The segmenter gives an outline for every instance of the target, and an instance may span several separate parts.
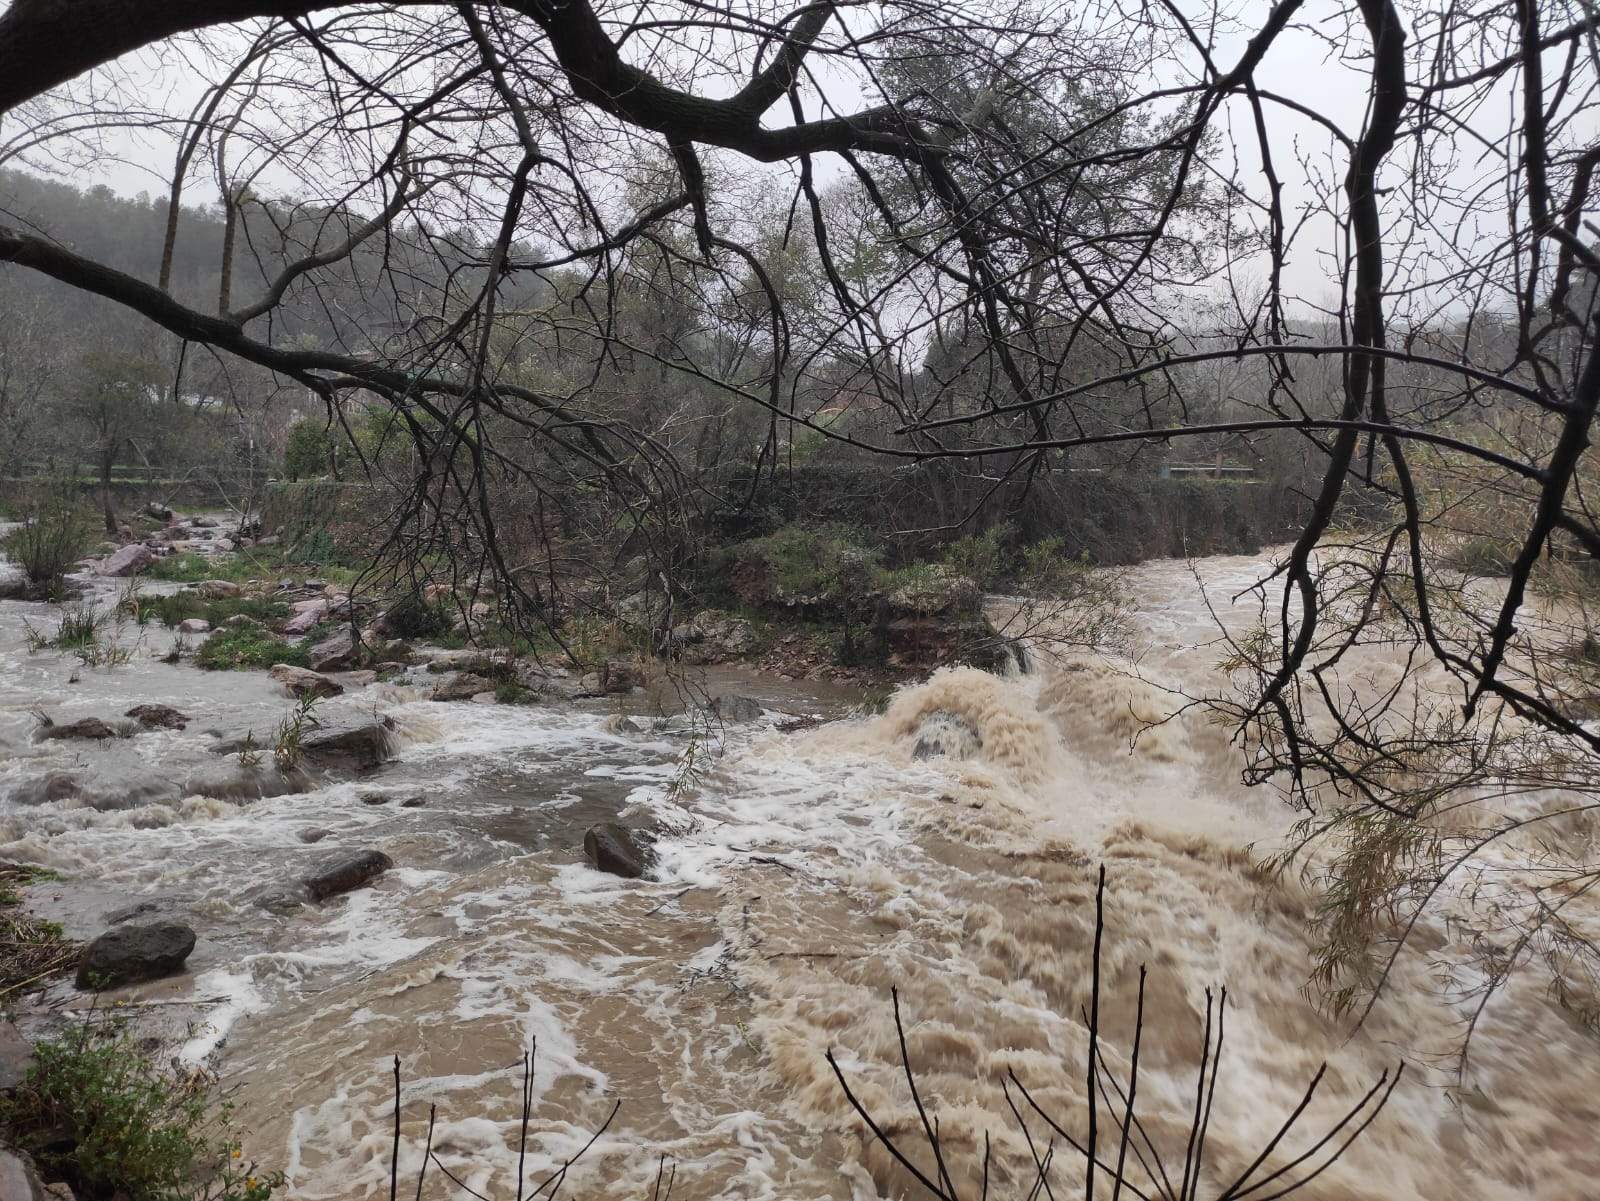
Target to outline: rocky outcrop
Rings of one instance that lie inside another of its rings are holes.
[[[189,717],[171,706],[156,704],[139,704],[127,710],[125,716],[138,722],[143,728],[151,730],[159,729],[176,730],[185,730]]]
[[[155,553],[142,543],[133,543],[114,551],[101,561],[97,569],[98,573],[103,576],[124,577],[137,574],[156,560]]]
[[[640,878],[655,861],[654,840],[649,834],[628,828],[612,821],[591,826],[584,834],[584,852],[590,864],[598,870],[626,878]]]
[[[322,765],[367,768],[377,766],[393,756],[393,720],[387,717],[378,717],[372,720],[327,724],[302,737],[300,748],[304,758]]]
[[[327,676],[312,670],[288,664],[276,664],[269,670],[269,676],[283,686],[291,696],[301,699],[308,697],[323,698],[341,695],[344,691],[343,686]]]
[[[757,639],[754,625],[748,620],[707,609],[673,628],[668,635],[670,652],[687,663],[697,665],[720,663],[742,658],[755,650]]]
[[[78,968],[76,983],[79,989],[106,989],[171,975],[181,971],[196,942],[195,932],[183,923],[165,921],[138,925],[124,924],[113,927],[91,942],[85,950]]]
[[[764,711],[760,703],[750,698],[732,694],[724,694],[712,698],[710,704],[711,712],[722,722],[728,724],[743,723],[759,719]]]
[[[394,866],[392,860],[385,854],[373,848],[340,858],[318,871],[301,879],[300,883],[311,900],[320,901],[366,885]]]

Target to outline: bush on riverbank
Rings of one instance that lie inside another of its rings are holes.
[[[65,576],[87,551],[94,533],[92,516],[79,499],[58,489],[49,489],[22,508],[22,526],[7,535],[3,543],[4,554],[22,569],[35,596],[43,599],[58,600],[66,593]]]
[[[182,1074],[158,1066],[121,1022],[98,1014],[57,1038],[35,1043],[28,1073],[11,1097],[0,1100],[0,1125],[10,1143],[30,1156],[47,1182],[66,1181],[80,1201],[110,1201],[118,1196],[140,1201],[266,1201],[282,1183],[281,1174],[262,1172],[242,1158],[228,1103],[219,1104],[212,1082],[200,1072]]]
[[[266,669],[280,663],[303,668],[308,665],[308,650],[305,645],[285,642],[266,629],[254,624],[222,628],[209,635],[196,654],[196,665],[208,670]]]

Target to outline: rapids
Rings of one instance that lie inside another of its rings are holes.
[[[1137,631],[1127,659],[1062,659],[1014,679],[955,669],[899,691],[880,716],[850,711],[850,696],[729,676],[718,681],[770,707],[761,723],[708,732],[679,717],[616,733],[615,713],[669,713],[670,696],[557,708],[429,703],[417,687],[372,685],[326,706],[395,719],[400,757],[368,777],[269,799],[188,793],[211,757],[204,731],[270,730],[288,703],[263,673],[209,673],[157,661],[169,635],[149,629],[131,663],[107,671],[26,649],[23,620],[43,621],[47,606],[0,604],[0,858],[48,864],[71,878],[30,898],[80,936],[99,932],[107,911],[143,901],[190,922],[201,936],[187,975],[122,993],[167,1028],[183,1061],[214,1066],[233,1088],[253,1156],[288,1171],[292,1196],[344,1200],[388,1195],[393,1056],[403,1063],[401,1190],[412,1189],[434,1105],[433,1151],[461,1184],[486,1196],[516,1195],[522,1052],[536,1046],[526,1176],[539,1181],[604,1129],[563,1183],[569,1196],[634,1197],[650,1193],[665,1155],[677,1198],[870,1198],[906,1190],[908,1178],[851,1114],[824,1054],[830,1050],[880,1127],[914,1146],[921,1126],[901,1068],[889,990],[899,988],[909,1054],[963,1196],[990,1137],[996,1197],[1027,1194],[1032,1164],[1002,1087],[1011,1070],[1070,1133],[1082,1125],[1095,881],[1102,862],[1108,874],[1101,1026],[1106,1063],[1126,1074],[1140,964],[1149,966],[1139,1089],[1147,1131],[1168,1162],[1182,1164],[1208,988],[1228,986],[1227,1032],[1198,1197],[1214,1197],[1256,1157],[1325,1060],[1329,1072],[1275,1166],[1306,1149],[1398,1061],[1408,1067],[1385,1112],[1304,1198],[1592,1198],[1600,1167],[1596,1049],[1530,971],[1513,978],[1479,1026],[1466,1079],[1447,1062],[1467,1010],[1441,968],[1469,935],[1440,917],[1360,1032],[1328,1020],[1305,995],[1311,891],[1258,870],[1246,847],[1273,848],[1293,816],[1267,792],[1242,788],[1230,734],[1194,710],[1170,719],[1172,689],[1203,690],[1220,682],[1214,613],[1242,624],[1255,610],[1227,604],[1265,565],[1244,557],[1147,564],[1128,573]],[[267,912],[249,898],[337,848],[382,848],[398,865],[373,887],[288,916]],[[32,741],[33,713],[112,716],[141,701],[172,704],[195,716],[190,728],[101,745]],[[656,878],[628,882],[589,870],[580,851],[585,826],[617,815],[662,827]],[[27,785],[54,770],[89,780],[79,799],[48,801]],[[63,983],[40,997],[25,1026],[88,1003]],[[1078,1189],[1082,1164],[1057,1142],[1054,1188]],[[425,797],[420,808],[365,804],[372,790]],[[783,712],[828,718],[812,730],[781,732]],[[468,1196],[432,1167],[425,1196]]]

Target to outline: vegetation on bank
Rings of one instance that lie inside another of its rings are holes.
[[[27,579],[31,595],[39,599],[60,600],[66,593],[66,575],[86,553],[94,534],[92,517],[76,491],[58,486],[50,486],[21,501],[16,507],[21,525],[0,541],[0,551],[20,567]]]
[[[214,1082],[202,1072],[181,1072],[158,1065],[122,1020],[112,1014],[96,1013],[58,1037],[35,1043],[28,1075],[10,1097],[0,1098],[0,1126],[10,1143],[29,1156],[47,1181],[66,1181],[79,1201],[266,1201],[283,1185],[281,1173],[263,1171],[244,1159],[230,1104],[219,1097]]]
[[[20,887],[60,878],[47,869],[21,864],[0,864],[0,1004],[24,989],[39,986],[67,969],[76,961],[80,946],[66,938],[60,924],[33,917],[22,910]]]
[[[248,623],[222,628],[211,633],[196,651],[195,662],[199,667],[209,670],[265,669],[281,663],[301,667],[308,664],[308,649],[305,644],[287,642],[260,625]]]

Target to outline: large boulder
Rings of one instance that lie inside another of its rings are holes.
[[[303,736],[300,745],[301,753],[306,759],[325,765],[351,766],[365,768],[377,766],[393,756],[394,750],[392,734],[395,722],[387,716],[369,720],[323,725]]]
[[[318,672],[327,672],[355,666],[359,651],[359,647],[353,630],[345,625],[327,638],[313,645],[308,652],[308,663],[311,669]]]
[[[299,637],[307,633],[327,618],[331,610],[329,602],[323,598],[315,598],[300,602],[292,606],[292,615],[282,629],[285,634]]]
[[[136,574],[154,562],[157,556],[144,543],[133,543],[114,551],[101,561],[98,567],[98,573],[103,576],[125,577]]]
[[[598,870],[626,878],[639,878],[646,872],[655,860],[654,841],[651,835],[611,822],[592,825],[584,834],[584,852],[590,864]]]
[[[710,704],[711,712],[724,724],[743,723],[759,719],[764,711],[760,703],[750,698],[732,694],[724,694],[712,698]]]
[[[482,676],[468,672],[456,672],[442,678],[432,691],[431,699],[435,701],[454,701],[469,700],[481,693],[495,690],[494,682]]]
[[[343,686],[327,676],[312,670],[288,664],[277,664],[270,669],[269,676],[282,685],[291,696],[302,699],[308,697],[323,698],[341,695],[344,691]]]
[[[380,851],[370,849],[342,857],[316,872],[302,878],[300,883],[311,900],[319,901],[366,885],[393,866],[392,860]]]
[[[189,719],[188,716],[170,706],[158,704],[140,704],[129,709],[124,716],[135,720],[146,729],[184,730]]]
[[[103,933],[87,946],[80,961],[76,979],[77,987],[85,990],[115,988],[125,984],[164,977],[181,971],[196,942],[195,931],[180,922],[163,921],[139,925],[121,924]]]

